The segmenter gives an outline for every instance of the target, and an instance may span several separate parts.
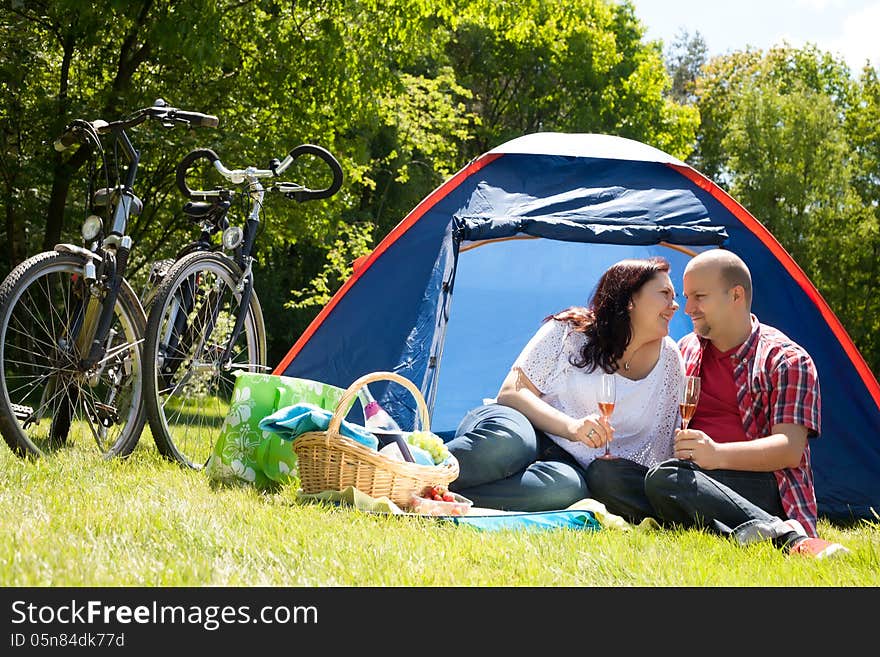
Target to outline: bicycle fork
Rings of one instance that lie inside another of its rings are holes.
[[[110,328],[114,318],[116,302],[122,282],[132,242],[129,236],[122,237],[114,259],[110,251],[106,251],[102,264],[103,268],[111,267],[106,293],[100,298],[101,292],[96,293],[97,277],[89,268],[95,266],[90,262],[86,264],[86,284],[91,296],[87,305],[84,326],[78,340],[79,352],[88,354],[79,362],[81,370],[87,371],[93,368],[105,356]],[[92,322],[94,322],[94,333],[89,329]],[[97,318],[94,318],[96,308],[98,309]]]
[[[176,306],[168,323],[169,335],[165,341],[166,351],[161,372],[168,382],[183,363],[184,356],[189,346],[198,343],[191,356],[198,359],[198,354],[203,351],[217,326],[223,299],[223,292],[219,289],[212,289],[205,296],[195,317],[187,321],[189,314],[195,307],[195,291],[197,285],[182,286],[182,299],[173,301]],[[239,285],[236,291],[240,291],[239,311],[236,315],[235,323],[226,341],[221,357],[215,361],[215,367],[227,369],[234,346],[243,328],[253,290],[253,280],[248,269],[240,280]]]
[[[221,366],[225,367],[229,366],[235,344],[243,328],[246,317],[249,311],[249,307],[254,285],[250,258],[239,285],[241,297],[240,298],[239,311],[237,314],[232,332],[220,360]]]

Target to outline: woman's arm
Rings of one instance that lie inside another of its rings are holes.
[[[553,407],[541,399],[541,393],[521,370],[515,367],[509,372],[502,385],[497,396],[497,403],[516,409],[525,415],[537,429],[574,441],[579,441],[594,449],[600,447],[613,437],[613,429],[596,415],[591,415],[584,418],[573,418]]]

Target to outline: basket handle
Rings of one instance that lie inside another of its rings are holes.
[[[343,418],[354,403],[357,394],[364,385],[379,380],[388,380],[398,383],[407,389],[414,397],[418,407],[419,425],[423,431],[430,431],[430,424],[429,413],[424,399],[419,389],[408,379],[392,372],[378,371],[363,376],[354,381],[346,390],[340,399],[332,415],[328,428],[328,433],[338,433]]]

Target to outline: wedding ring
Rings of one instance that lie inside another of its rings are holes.
[[[596,432],[595,428],[591,428],[587,435],[587,438],[591,438]]]

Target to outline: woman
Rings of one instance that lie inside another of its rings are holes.
[[[675,343],[668,335],[669,322],[678,307],[666,259],[625,259],[605,271],[588,308],[570,308],[549,317],[514,362],[498,393],[497,402],[474,409],[464,417],[448,447],[459,460],[460,476],[449,487],[474,501],[476,506],[523,511],[560,509],[589,496],[587,468],[603,453],[606,442],[611,441],[612,455],[649,466],[672,456],[672,436],[678,420],[678,396],[684,369]],[[616,405],[609,423],[598,414],[597,393],[603,373],[613,374],[616,380]]]

